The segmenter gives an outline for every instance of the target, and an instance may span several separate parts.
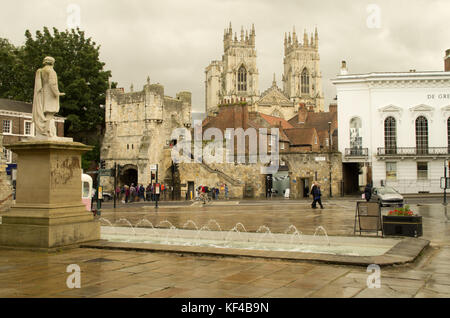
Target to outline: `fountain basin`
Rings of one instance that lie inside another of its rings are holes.
[[[414,261],[423,249],[430,243],[426,240],[414,238],[388,238],[332,236],[329,241],[323,236],[303,235],[294,237],[292,234],[210,231],[150,228],[108,227],[101,227],[101,234],[102,240],[97,242],[83,244],[82,247],[162,252],[171,252],[185,254],[243,257],[305,261],[315,261],[340,264],[363,265],[377,264],[381,266],[406,263]]]

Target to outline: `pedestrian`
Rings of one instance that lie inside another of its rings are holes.
[[[321,194],[320,185],[318,184],[314,187],[313,188],[313,193],[312,191],[314,198],[314,202],[313,200],[312,206],[313,208],[317,208],[316,205],[316,203],[320,203],[319,204],[322,210],[323,208],[323,206],[321,200]]]
[[[370,182],[368,182],[364,190],[364,197],[368,203],[370,201],[372,192],[372,186]]]
[[[117,186],[115,190],[116,198],[116,200],[120,200],[120,196],[121,190],[119,186]]]
[[[195,190],[195,200],[199,200],[199,194],[201,187],[197,187]]]
[[[136,189],[134,185],[134,183],[132,183],[130,189],[130,202],[134,202],[136,197]]]
[[[310,193],[313,198],[313,200],[312,205],[311,203],[312,208],[316,208],[315,192],[317,187],[317,185],[315,181],[312,184],[311,188]]]
[[[207,187],[203,186],[201,188],[201,197],[203,201],[203,204],[206,204],[207,196]]]
[[[139,194],[140,200],[141,198],[144,202],[145,200],[145,189],[142,184],[139,187]]]
[[[225,199],[228,200],[229,190],[228,186],[227,185],[226,183],[225,185],[225,190],[224,188],[225,194]]]
[[[151,199],[151,184],[149,183],[146,189],[146,201],[150,201]]]
[[[123,186],[125,187],[125,203],[128,203],[130,198],[130,189],[127,185]]]
[[[219,192],[220,194],[219,189],[220,188],[217,188],[215,189],[216,193],[216,200],[220,199],[219,198]]]

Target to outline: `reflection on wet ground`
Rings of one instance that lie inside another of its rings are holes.
[[[427,206],[410,205],[412,209],[423,216],[424,238],[431,240],[431,245],[416,262],[406,265],[381,268],[381,288],[368,288],[367,283],[368,274],[365,267],[321,264],[305,262],[298,263],[252,259],[182,256],[169,254],[89,249],[73,249],[51,254],[8,250],[0,250],[0,297],[208,297],[393,297],[450,297],[450,247],[449,240],[450,228],[443,205],[434,204]],[[312,210],[308,201],[298,201],[244,202],[230,202],[205,206],[182,206],[162,207],[157,211],[152,207],[132,204],[115,210],[104,210],[101,216],[112,222],[125,218],[135,225],[144,218],[156,225],[166,220],[180,228],[190,220],[203,227],[212,218],[224,229],[230,229],[240,222],[250,231],[255,231],[262,225],[268,226],[272,232],[283,232],[292,224],[305,234],[312,234],[317,226],[322,225],[330,235],[353,235],[355,203],[349,200],[332,200],[325,202],[325,209]],[[65,271],[70,264],[78,264],[81,270],[81,289],[69,289],[65,283],[69,274]],[[390,208],[384,208],[382,213],[387,213]],[[190,221],[187,227],[194,226]]]

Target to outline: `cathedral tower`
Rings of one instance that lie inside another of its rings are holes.
[[[304,103],[307,107],[311,107],[316,112],[324,110],[324,101],[322,87],[320,67],[320,59],[318,51],[318,46],[319,42],[317,28],[315,30],[315,35],[311,34],[309,39],[305,29],[303,37],[303,43],[300,43],[294,28],[292,33],[285,34],[284,45],[284,64],[283,85],[284,93],[297,105]]]
[[[237,33],[233,34],[231,22],[229,28],[225,29],[223,41],[224,45],[224,53],[222,57],[222,61],[214,61],[205,69],[206,77],[205,85],[206,89],[206,112],[209,114],[216,112],[218,104],[244,100],[252,104],[259,98],[258,79],[258,71],[256,61],[255,37],[256,37],[254,25],[248,30],[241,29],[239,39]]]

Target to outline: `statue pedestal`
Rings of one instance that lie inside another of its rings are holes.
[[[7,147],[18,154],[18,163],[16,197],[16,203],[7,214],[3,216],[0,226],[0,246],[17,248],[50,249],[79,244],[80,243],[100,239],[100,223],[94,220],[93,214],[87,210],[82,202],[81,163],[81,154],[93,148],[76,142],[66,142],[47,140],[32,141],[20,142]]]

